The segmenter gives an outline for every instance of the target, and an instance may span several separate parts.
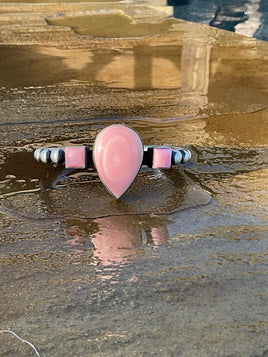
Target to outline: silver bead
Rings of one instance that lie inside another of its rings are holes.
[[[50,162],[50,150],[48,149],[43,149],[40,154],[40,158],[41,162],[46,163]]]
[[[180,151],[178,150],[173,150],[173,159],[172,157],[175,166],[176,165],[177,165],[181,163],[182,161],[182,155]]]
[[[38,161],[40,161],[40,154],[42,150],[43,149],[36,149],[34,152],[34,158]]]
[[[190,150],[185,149],[183,150],[182,151],[183,159],[183,163],[188,162],[191,158],[191,154]]]
[[[64,161],[64,150],[59,148],[52,148],[51,150],[50,159],[52,163],[56,164],[63,163]]]

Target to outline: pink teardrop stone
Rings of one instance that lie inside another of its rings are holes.
[[[111,125],[100,132],[95,140],[93,151],[93,159],[100,178],[103,183],[112,194],[117,198],[118,198],[124,194],[130,186],[136,177],[142,164],[143,154],[143,145],[139,136],[133,129],[122,125]]]

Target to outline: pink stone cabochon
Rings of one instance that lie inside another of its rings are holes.
[[[171,166],[172,153],[172,149],[170,148],[154,148],[153,155],[153,163],[152,168],[170,168]]]
[[[128,189],[136,177],[142,164],[143,156],[143,144],[138,134],[132,129],[126,126],[118,124],[119,125],[112,125],[102,130],[97,136],[94,143],[93,152],[93,156],[94,164],[101,180],[108,190],[117,198],[121,197]]]
[[[86,151],[85,146],[75,146],[71,147],[66,147],[65,150],[65,167],[68,168],[80,168],[84,169],[86,166]]]

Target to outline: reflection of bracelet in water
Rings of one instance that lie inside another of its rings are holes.
[[[35,159],[44,163],[62,164],[65,163],[65,167],[69,169],[82,169],[94,165],[103,183],[110,192],[118,199],[130,186],[136,177],[142,165],[155,169],[163,168],[167,169],[172,167],[172,165],[177,165],[189,161],[191,157],[191,152],[186,149],[175,150],[169,147],[161,146],[143,146],[142,142],[138,134],[132,129],[123,125],[112,125],[102,130],[97,136],[94,143],[93,150],[86,146],[70,146],[63,148],[42,148],[35,150],[34,155]]]

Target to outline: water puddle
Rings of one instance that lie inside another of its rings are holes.
[[[54,17],[49,17],[45,19],[50,25],[59,26],[71,27],[77,34],[105,38],[137,37],[144,36],[167,33],[172,27],[172,25],[178,22],[174,19],[170,18],[157,23],[136,23],[131,17],[126,15],[122,10],[104,10],[100,11],[66,14],[68,15],[61,15]]]
[[[169,0],[168,4],[173,6],[173,15],[177,18],[191,21],[198,22],[219,28],[235,32],[246,36],[259,38],[268,41],[267,20],[267,4],[265,5],[263,1],[258,0],[254,1],[241,0],[231,1],[214,0],[202,1],[196,1],[192,0],[188,1],[178,0]]]

